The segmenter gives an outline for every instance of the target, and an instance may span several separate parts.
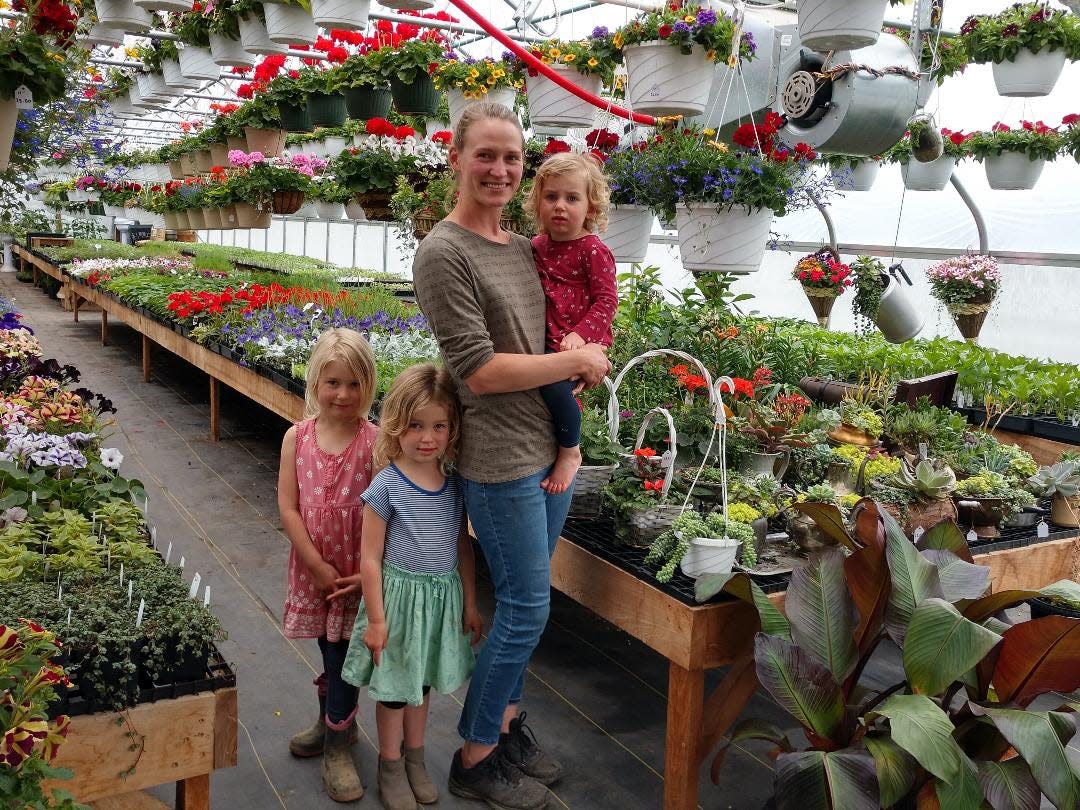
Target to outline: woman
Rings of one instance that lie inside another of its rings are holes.
[[[519,189],[523,171],[524,137],[516,115],[504,106],[485,102],[467,106],[455,131],[448,158],[458,184],[458,200],[452,212],[432,229],[417,251],[412,273],[420,307],[431,325],[462,402],[462,448],[457,465],[464,480],[467,511],[495,585],[496,609],[489,637],[478,658],[458,728],[465,745],[455,754],[448,783],[451,793],[521,810],[543,807],[547,798],[546,785],[558,778],[562,768],[539,748],[523,727],[519,709],[527,663],[547,623],[550,597],[550,559],[569,508],[570,491],[552,496],[539,487],[556,459],[557,446],[550,416],[537,387],[574,377],[584,386],[598,385],[611,368],[602,348],[597,345],[545,355],[545,300],[528,240],[500,228],[501,211]]]

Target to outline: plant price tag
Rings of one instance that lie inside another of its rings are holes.
[[[179,566],[180,569],[183,570],[185,566],[186,562],[186,558],[182,555],[180,559]]]
[[[204,594],[203,605],[205,607],[209,607],[210,595],[209,585],[207,585],[204,590]]]
[[[978,537],[974,529],[971,529],[966,536],[966,539],[969,544],[977,541]]]
[[[201,576],[197,571],[192,581],[188,597],[193,599],[197,596],[201,582]]]
[[[138,609],[135,627],[140,629],[143,618],[145,607],[145,599],[140,599],[140,604]]]
[[[127,604],[129,608],[132,602],[133,592],[133,581],[130,577],[128,580],[128,587]]]
[[[919,455],[921,460],[926,460],[928,457],[928,444],[925,442],[920,442],[918,448],[919,446]]]
[[[1037,537],[1041,539],[1049,538],[1049,527],[1045,520],[1041,520],[1037,525]]]
[[[913,533],[913,541],[917,544],[921,537],[925,534],[925,530],[921,527],[916,527]]]
[[[34,103],[32,91],[24,85],[19,85],[14,91],[13,97],[16,105],[16,109],[21,110],[30,110],[34,109]]]
[[[168,546],[167,551],[165,557],[165,563],[167,564],[169,563],[173,546],[171,540]]]

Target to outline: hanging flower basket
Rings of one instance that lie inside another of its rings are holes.
[[[287,215],[295,213],[304,204],[305,194],[299,191],[275,191],[272,200],[273,212],[280,215]]]
[[[757,209],[750,215],[741,207],[719,211],[707,204],[692,208],[680,203],[676,209],[676,224],[679,235],[679,245],[683,266],[688,270],[698,272],[723,272],[745,274],[759,271],[767,245],[773,214],[770,209]]]
[[[962,303],[946,304],[946,308],[952,316],[962,336],[970,343],[976,343],[993,302],[992,297],[984,300],[974,300]]]
[[[235,136],[227,136],[226,141],[227,147],[229,151],[238,150],[246,152],[249,151],[247,137]]]
[[[1045,50],[1034,53],[1027,49],[1019,51],[1013,61],[994,62],[992,66],[994,79],[999,95],[1009,97],[1039,97],[1049,95],[1054,88],[1062,72],[1066,59],[1065,49]]]
[[[138,73],[136,80],[139,94],[144,101],[158,103],[167,98],[171,95],[162,75],[153,73]]]
[[[527,101],[530,122],[534,129],[538,126],[558,128],[592,127],[597,108],[563,88],[542,74],[530,75],[526,76]],[[599,95],[603,80],[597,75],[584,75],[572,67],[552,63],[549,67],[562,77],[594,95]]]
[[[251,12],[246,16],[240,16],[238,21],[242,45],[245,51],[254,54],[263,55],[286,54],[287,47],[270,40],[266,26],[255,13]]]
[[[502,86],[491,89],[482,99],[466,99],[462,90],[452,88],[447,90],[447,98],[450,122],[450,129],[454,129],[466,107],[470,104],[478,102],[490,102],[500,104],[512,110],[514,109],[517,92],[515,88]]]
[[[943,302],[955,321],[962,335],[970,342],[975,342],[984,323],[988,312],[1000,286],[1001,276],[996,260],[992,256],[974,255],[964,255],[951,258],[928,267],[926,272],[934,297]]]
[[[905,186],[908,190],[919,191],[939,191],[944,189],[949,182],[956,164],[956,158],[949,155],[943,155],[936,160],[927,163],[911,160],[901,166],[901,170]]]
[[[175,60],[163,59],[161,65],[163,78],[167,86],[172,89],[182,91],[189,89],[195,89],[199,87],[200,81],[189,79],[183,76],[179,62]]]
[[[602,503],[601,491],[609,482],[618,465],[618,463],[607,465],[597,465],[581,464],[575,476],[572,498],[568,516],[587,519],[596,519],[600,515]],[[619,407],[614,385],[609,378],[604,377],[603,382],[608,391],[608,406],[606,411],[608,432],[611,441],[617,444],[619,429]]]
[[[311,118],[309,105],[305,104],[294,105],[294,104],[279,103],[278,107],[280,124],[285,131],[291,133],[310,133],[314,128]]]
[[[803,290],[808,299],[815,314],[819,326],[827,329],[833,307],[838,296],[837,292],[833,290],[826,290],[802,285]]]
[[[207,225],[201,208],[192,208],[187,209],[188,227],[193,230],[205,230]]]
[[[193,177],[199,174],[199,171],[194,152],[188,152],[180,156],[180,163],[185,177]]]
[[[0,171],[7,169],[10,161],[10,157],[18,116],[18,110],[14,99],[6,99],[0,98]]]
[[[986,157],[984,167],[990,188],[997,190],[1029,190],[1035,187],[1045,166],[1045,159],[1032,159],[1024,152],[1003,152],[999,155]]]
[[[191,4],[185,0],[134,0],[134,5],[148,12],[170,12],[181,13],[191,11]]]
[[[346,218],[357,221],[366,221],[366,215],[362,206],[354,200],[351,200],[344,205]],[[417,236],[418,240],[423,237]]]
[[[379,0],[380,5],[391,9],[403,11],[425,11],[434,8],[434,0],[389,0],[386,2]]]
[[[212,160],[211,170],[214,166],[225,166],[229,165],[228,155],[229,149],[227,145],[223,143],[214,143],[209,145],[209,149]]]
[[[102,26],[99,22],[91,27],[88,33],[78,38],[82,42],[91,47],[98,45],[109,47],[122,47],[124,43],[124,30]]]
[[[631,547],[646,548],[661,534],[669,529],[674,521],[683,511],[683,505],[659,503],[655,505],[630,507],[616,512],[616,537],[622,543]],[[665,418],[669,431],[668,451],[671,455],[666,460],[666,466],[662,467],[664,474],[660,500],[666,499],[670,491],[674,473],[677,450],[677,438],[673,420],[669,411],[664,408],[654,408],[647,413],[639,430],[634,448],[635,452],[641,449],[647,428],[654,416],[660,415]]]
[[[284,149],[286,134],[284,129],[264,129],[249,127],[244,127],[246,140],[247,152],[260,152],[269,157],[279,156]]]
[[[209,149],[202,149],[194,152],[194,159],[197,173],[210,173],[215,165],[213,156]]]
[[[347,111],[344,96],[336,93],[312,93],[307,100],[307,108],[310,121],[314,126],[339,127],[343,125],[347,117]]]
[[[340,220],[344,218],[344,206],[342,203],[328,202],[320,200],[314,203],[315,213],[317,218],[330,221]]]
[[[395,218],[390,206],[392,193],[388,191],[376,190],[358,194],[354,199],[362,207],[367,220],[373,221],[392,222]]]
[[[151,28],[153,19],[149,12],[136,6],[131,0],[97,0],[95,7],[98,20],[97,24],[103,28],[110,28],[135,33],[145,32]]]
[[[270,227],[272,219],[271,211],[260,209],[248,203],[239,202],[235,204],[236,214],[236,227],[240,228],[255,229],[266,229]]]
[[[313,45],[318,39],[318,30],[310,12],[300,7],[283,5],[268,2],[263,4],[267,36],[271,42],[283,45],[300,44]]]
[[[818,51],[852,50],[869,46],[877,42],[883,25],[887,0],[800,0],[797,4],[799,37],[802,45]]]
[[[312,0],[311,7],[311,14],[316,25],[326,29],[363,30],[367,24],[370,6],[370,0]]]
[[[628,46],[623,50],[627,73],[627,95],[630,109],[656,116],[675,115],[694,116],[704,112],[710,94],[715,67],[706,57],[702,48],[695,48],[692,53],[686,54],[665,42],[657,41]]]
[[[211,32],[209,36],[211,57],[217,66],[230,67],[241,67],[250,68],[254,66],[256,59],[244,49],[242,41],[233,39],[217,33]]]
[[[637,263],[644,261],[648,248],[654,216],[651,210],[645,206],[637,205],[621,205],[612,207],[609,211],[607,229],[598,236],[612,252],[616,262]]]
[[[846,165],[839,170],[834,169],[832,174],[834,182],[839,190],[861,192],[870,191],[877,177],[881,167],[881,161],[867,158],[861,160],[853,167]]]
[[[212,54],[209,48],[199,47],[191,45],[186,45],[179,49],[179,62],[181,71],[185,78],[201,81],[208,81],[217,80],[220,75],[219,66],[214,62]]]
[[[359,121],[364,121],[374,118],[385,118],[389,113],[392,101],[392,97],[389,88],[383,87],[376,87],[361,86],[343,89],[348,116]]]
[[[389,83],[394,105],[397,111],[403,115],[418,115],[433,116],[439,108],[440,94],[436,88],[430,76],[425,73],[417,73],[412,83],[406,84],[400,81],[395,76],[391,78]]]

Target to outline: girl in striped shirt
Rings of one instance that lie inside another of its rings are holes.
[[[407,810],[436,801],[438,793],[424,766],[424,736],[429,704],[428,689],[450,694],[466,682],[475,662],[470,644],[478,643],[483,624],[476,605],[473,549],[466,530],[461,482],[448,468],[456,454],[460,421],[459,407],[449,373],[428,363],[406,369],[394,382],[383,403],[374,457],[376,465],[385,465],[362,496],[365,503],[359,574],[338,579],[336,597],[361,589],[365,598],[357,615],[342,677],[354,685],[366,687],[375,701],[379,745],[379,793],[387,810]]]

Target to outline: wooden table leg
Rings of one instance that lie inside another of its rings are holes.
[[[210,440],[216,442],[220,440],[220,425],[219,421],[220,411],[220,395],[219,380],[212,376],[209,378],[210,384]]]
[[[697,807],[699,792],[700,746],[704,700],[704,670],[687,670],[672,661],[669,665],[668,703],[664,776],[664,810],[693,810]]]
[[[77,292],[75,291],[74,286],[69,284],[68,287],[68,291],[69,299],[72,305],[73,315],[73,321],[78,324],[79,321],[79,307],[81,299]]]
[[[108,346],[108,312],[102,307],[101,314],[101,346]]]
[[[146,384],[150,381],[151,371],[151,362],[152,342],[144,333],[142,336],[142,363],[143,379]]]
[[[203,774],[176,782],[176,810],[210,810],[210,774]]]

